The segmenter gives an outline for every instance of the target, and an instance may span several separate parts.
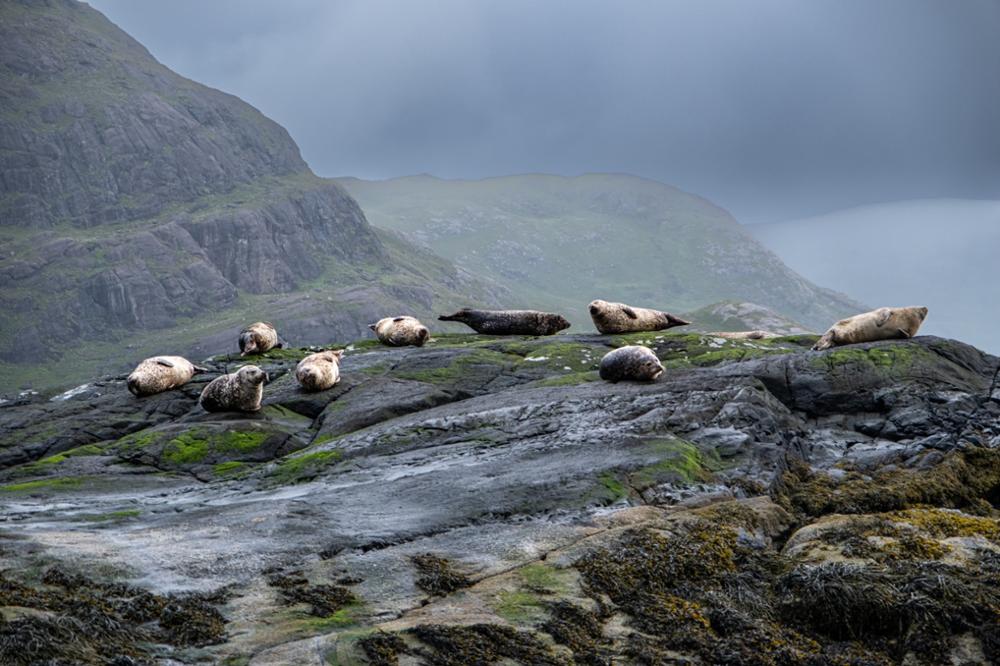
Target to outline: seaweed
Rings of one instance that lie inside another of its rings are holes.
[[[416,585],[428,594],[444,596],[464,587],[468,587],[471,583],[467,576],[455,571],[450,560],[436,556],[430,553],[425,553],[410,557],[420,575],[416,580]]]

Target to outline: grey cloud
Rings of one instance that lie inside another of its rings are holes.
[[[299,0],[138,3],[131,0],[96,0],[91,3],[181,74],[239,95],[287,127],[318,174],[387,177],[423,172],[455,178],[537,171],[571,174],[589,171],[624,171],[659,179],[710,197],[749,221],[781,220],[874,201],[942,196],[1000,198],[1000,3],[989,0],[718,0],[679,2],[542,2],[525,0],[412,2]]]

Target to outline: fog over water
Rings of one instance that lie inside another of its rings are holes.
[[[534,0],[412,2],[299,0],[277,3],[260,0],[177,0],[167,3],[97,0],[90,3],[148,47],[154,56],[183,75],[241,96],[289,129],[310,165],[320,174],[382,178],[416,173],[465,178],[538,171],[571,174],[592,171],[621,171],[658,179],[707,196],[747,222],[782,221],[874,202],[922,198],[1000,198],[1000,3],[990,0],[812,0],[713,0],[705,2],[538,2]]]

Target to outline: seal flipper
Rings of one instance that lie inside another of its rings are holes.
[[[162,358],[158,358],[154,361],[158,364],[170,368],[174,368],[174,363]]]
[[[625,306],[622,311],[631,319],[637,319],[638,317],[634,310],[629,306]]]
[[[399,316],[401,317],[397,317],[393,318],[392,322],[400,322],[405,320],[405,317],[403,316]]]
[[[876,326],[880,327],[884,326],[891,316],[892,312],[889,308],[881,308],[876,311]]]

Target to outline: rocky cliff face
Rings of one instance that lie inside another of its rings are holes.
[[[127,362],[118,345],[125,340],[139,353],[183,352],[201,354],[229,348],[240,325],[269,318],[300,344],[363,333],[367,318],[402,312],[430,316],[434,299],[450,300],[462,278],[455,268],[394,238],[387,240],[370,227],[355,201],[336,183],[313,176],[285,130],[237,98],[187,80],[161,65],[139,44],[85,4],[69,0],[27,0],[0,4],[0,279],[0,393],[18,386],[64,385],[96,372],[122,369]],[[492,302],[474,280],[463,291]]]
[[[306,166],[288,132],[237,98],[185,79],[155,61],[146,49],[87,5],[71,0],[20,0],[3,3],[0,29],[0,198],[4,223],[37,229],[57,226],[90,227],[117,221],[145,219],[161,214],[171,206],[232,189],[265,176],[305,172]]]
[[[0,408],[0,494],[6,506],[0,526],[0,662],[20,664],[56,659],[98,664],[117,658],[237,664],[900,664],[995,663],[1000,657],[1000,522],[1000,360],[955,341],[926,337],[809,352],[814,335],[745,342],[675,333],[537,338],[438,335],[423,349],[386,349],[365,341],[347,347],[341,385],[316,395],[299,392],[290,371],[306,349],[279,350],[256,360],[271,374],[261,414],[207,414],[195,405],[200,389],[217,374],[241,363],[234,357],[214,358],[209,373],[180,390],[141,400],[129,395],[121,377],[103,379],[50,399],[37,395]],[[597,362],[612,347],[636,342],[652,345],[668,370],[659,382],[643,385],[597,381]]]

